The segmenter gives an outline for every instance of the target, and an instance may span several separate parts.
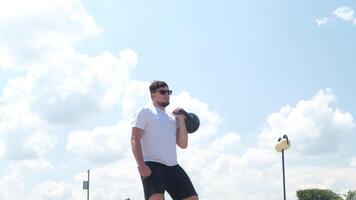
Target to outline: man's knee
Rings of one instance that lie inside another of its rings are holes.
[[[164,200],[164,198],[163,194],[158,193],[154,193],[156,194],[151,195],[149,199],[150,200]]]
[[[182,200],[199,200],[198,196],[193,196],[189,197]]]

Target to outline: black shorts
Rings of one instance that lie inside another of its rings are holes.
[[[146,200],[150,199],[148,198],[155,193],[159,193],[164,194],[165,191],[167,191],[173,200],[180,200],[192,196],[197,195],[193,185],[190,179],[186,173],[179,165],[171,166],[167,166],[163,164],[156,162],[149,161],[144,163],[151,169],[152,172],[150,176],[143,179],[142,180],[144,190],[145,198]]]

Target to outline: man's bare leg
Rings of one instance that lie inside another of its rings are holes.
[[[198,196],[195,195],[187,198],[182,199],[184,200],[199,200]]]
[[[154,193],[154,194],[150,196],[149,200],[164,200],[164,198],[163,194],[159,193]]]

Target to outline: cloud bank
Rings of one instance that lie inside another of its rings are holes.
[[[3,88],[0,98],[0,160],[6,164],[0,179],[0,199],[44,199],[48,200],[65,199],[79,200],[85,198],[81,183],[86,177],[84,166],[90,166],[92,174],[91,198],[111,200],[124,198],[143,199],[142,187],[129,146],[131,116],[134,111],[150,102],[148,91],[148,81],[133,80],[131,72],[140,59],[133,49],[123,49],[114,54],[110,52],[103,52],[96,56],[90,56],[75,50],[76,42],[98,35],[102,30],[95,22],[79,0],[65,1],[37,1],[18,7],[19,1],[5,2],[1,0],[0,17],[0,71],[14,73]],[[340,192],[355,188],[355,152],[345,149],[344,137],[355,139],[355,122],[352,115],[338,107],[336,96],[331,89],[322,89],[309,99],[301,100],[295,105],[281,105],[281,109],[267,116],[265,122],[255,139],[256,143],[241,151],[236,150],[244,139],[244,134],[234,130],[222,133],[221,128],[225,120],[209,107],[208,103],[184,91],[173,96],[170,110],[181,105],[187,105],[185,109],[196,113],[201,119],[201,128],[190,137],[190,147],[186,150],[178,150],[179,160],[193,180],[201,199],[232,199],[281,199],[282,195],[280,154],[274,151],[273,145],[282,134],[287,134],[292,142],[292,148],[288,151],[287,164],[288,168],[287,177],[288,199],[296,199],[295,190],[310,187],[332,188]],[[319,161],[330,155],[338,156],[349,161],[345,164],[336,165],[328,163],[319,164],[304,161],[305,156]],[[354,20],[352,10],[345,8],[335,10],[334,15],[343,20],[350,21]],[[38,178],[31,179],[32,174]],[[62,177],[54,176],[61,173]]]

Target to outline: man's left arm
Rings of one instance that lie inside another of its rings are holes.
[[[185,122],[185,118],[183,114],[176,114],[174,111],[173,113],[176,118],[177,118],[178,122],[178,127],[176,133],[176,143],[179,147],[183,149],[187,148],[188,144],[188,135]],[[178,109],[180,109],[179,107]]]

